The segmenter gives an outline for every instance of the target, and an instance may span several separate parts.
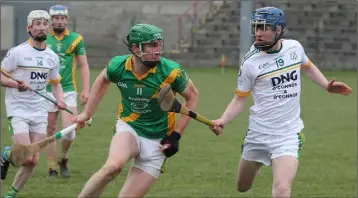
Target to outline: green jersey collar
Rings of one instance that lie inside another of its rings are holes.
[[[149,73],[153,73],[153,75],[156,71],[156,67],[149,69],[148,72],[145,73],[141,75],[136,74],[133,70],[133,55],[130,55],[126,60],[125,64],[125,68],[126,70],[131,71],[132,74],[139,80],[141,80],[145,78]]]
[[[64,32],[58,37],[54,32],[55,31],[51,30],[50,34],[56,38],[56,39],[60,41],[61,40],[66,36],[68,36],[70,33],[70,31],[66,28]]]

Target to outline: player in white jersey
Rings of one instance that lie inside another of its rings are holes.
[[[47,124],[48,108],[46,99],[29,90],[36,90],[41,93],[45,94],[45,89],[48,80],[52,85],[59,109],[67,108],[63,101],[63,93],[61,85],[59,82],[61,77],[59,74],[59,57],[49,48],[45,45],[46,36],[49,31],[49,24],[50,20],[49,15],[46,11],[40,10],[35,10],[30,12],[27,18],[27,30],[30,36],[28,41],[9,50],[6,56],[1,63],[1,85],[6,87],[5,101],[6,109],[9,125],[9,129],[12,134],[13,141],[26,145],[43,140],[46,136]],[[35,167],[38,161],[39,153],[29,157],[18,171],[6,197],[15,197],[19,191],[32,174]],[[11,147],[4,147],[1,156],[1,179],[5,180],[10,161],[9,157],[11,152]],[[9,78],[10,75],[13,79]]]
[[[301,69],[317,84],[329,92],[347,95],[351,94],[351,88],[340,82],[328,81],[316,66],[307,57],[301,44],[295,40],[281,39],[285,29],[285,24],[284,12],[280,9],[272,7],[265,7],[254,10],[251,22],[255,39],[255,43],[242,62],[238,77],[236,94],[220,118],[214,121],[215,127],[211,128],[214,132],[221,133],[225,125],[231,121],[242,112],[248,95],[252,93],[254,104],[250,109],[249,126],[242,147],[242,155],[239,163],[237,179],[237,191],[244,192],[249,190],[262,165],[272,166],[273,176],[272,197],[290,197],[292,183],[296,173],[299,155],[303,142],[301,131],[303,127],[303,123],[300,117],[300,102],[301,78],[300,73]]]

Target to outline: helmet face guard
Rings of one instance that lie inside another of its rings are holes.
[[[42,10],[34,10],[30,12],[27,18],[27,29],[28,33],[35,41],[44,42],[47,38],[47,34],[49,31],[50,16],[49,15],[46,11]]]
[[[52,25],[53,32],[54,31],[57,33],[62,33],[67,27],[68,11],[66,7],[61,5],[55,5],[50,7],[49,12],[52,21],[51,25]]]
[[[159,61],[161,55],[164,51],[164,43],[163,32],[161,28],[148,24],[137,24],[130,29],[127,36],[127,40],[128,44],[124,43],[129,47],[129,50],[136,56],[137,56],[146,67],[151,68],[155,67]],[[131,49],[133,44],[139,48],[139,52],[136,52]]]
[[[271,27],[273,31],[277,30],[277,27],[280,26],[281,28],[281,33],[279,34],[276,31],[275,34],[272,42],[256,43],[255,41],[254,46],[258,49],[263,50],[267,50],[273,47],[277,42],[277,41],[281,39],[284,33],[284,30],[286,25],[283,11],[280,9],[272,7],[263,7],[265,8],[260,8],[255,10],[253,13],[252,18],[250,22],[251,27],[250,27],[253,33],[252,36],[255,37],[255,32],[259,29],[263,29],[261,30],[266,31],[268,27]]]
[[[140,54],[137,54],[141,57],[144,55],[150,54],[154,55],[158,55],[160,56],[164,51],[164,43],[163,34],[161,33],[157,33],[157,35],[153,35],[153,40],[140,42],[138,46],[140,50]],[[152,52],[151,53],[147,52],[145,52],[145,48],[146,46],[152,48],[152,49],[158,47],[159,47],[159,51],[157,50],[152,50]]]

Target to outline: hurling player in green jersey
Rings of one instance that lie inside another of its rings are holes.
[[[76,115],[77,113],[77,98],[76,75],[76,67],[78,62],[82,86],[82,90],[80,94],[80,100],[81,104],[85,104],[87,102],[89,94],[89,71],[83,38],[80,34],[67,30],[68,16],[68,12],[67,8],[61,5],[54,5],[48,10],[51,17],[52,27],[52,31],[48,36],[46,42],[49,47],[59,56],[60,62],[60,72],[62,79],[60,82],[63,88],[64,94],[64,100],[68,108]],[[57,158],[56,153],[56,146],[55,142],[48,147],[47,154],[48,167],[49,171],[48,173],[49,177],[57,177],[57,162],[60,168],[60,173],[62,177],[69,177],[70,175],[67,164],[68,158],[67,154],[75,137],[75,131],[73,131],[62,138],[61,145],[61,153]],[[58,109],[51,103],[49,103],[48,126],[47,133],[49,137],[54,134],[56,130],[58,114]],[[64,111],[61,111],[62,127],[65,128],[70,125],[74,115],[72,115]],[[51,97],[51,87],[48,85],[47,90]],[[56,159],[60,159],[58,163]]]
[[[84,109],[73,121],[83,128],[83,123],[91,117],[107,90],[110,84],[114,83],[119,89],[118,100],[119,104],[118,111],[118,117],[107,160],[101,169],[92,176],[79,195],[79,197],[99,197],[104,190],[105,186],[119,174],[127,162],[133,159],[133,164],[130,170],[126,181],[119,194],[120,197],[143,197],[156,181],[160,174],[166,157],[170,157],[178,151],[178,142],[190,119],[186,116],[181,116],[176,123],[175,114],[162,111],[157,101],[158,90],[169,83],[174,91],[185,98],[183,105],[190,109],[195,109],[198,99],[198,92],[186,73],[179,64],[171,60],[161,57],[163,46],[163,32],[161,28],[148,24],[137,24],[130,29],[127,36],[128,47],[132,54],[114,57],[97,78],[93,85],[88,101]]]

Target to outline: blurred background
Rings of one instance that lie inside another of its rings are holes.
[[[279,0],[204,1],[103,1],[99,2],[91,1],[36,1],[30,2],[10,0],[1,3],[1,49],[2,55],[10,48],[25,41],[28,36],[25,30],[26,26],[26,17],[32,9],[43,9],[48,10],[52,4],[63,4],[68,7],[70,16],[69,23],[70,30],[75,31],[83,35],[87,50],[90,67],[104,67],[112,56],[129,52],[122,41],[125,37],[128,29],[135,23],[148,23],[159,26],[164,30],[165,44],[165,57],[173,59],[184,66],[197,67],[219,67],[223,64],[228,67],[237,67],[242,57],[247,51],[251,43],[249,23],[248,24],[253,9],[264,6],[276,6],[284,10],[286,15],[287,25],[285,37],[298,40],[305,47],[306,53],[320,68],[329,69],[357,69],[357,25],[356,0],[303,0],[299,1]]]

